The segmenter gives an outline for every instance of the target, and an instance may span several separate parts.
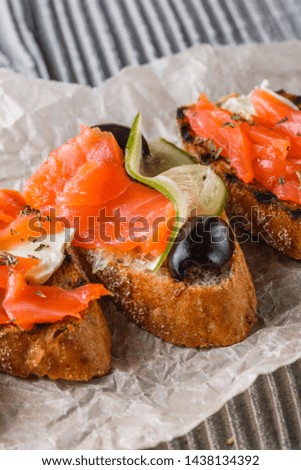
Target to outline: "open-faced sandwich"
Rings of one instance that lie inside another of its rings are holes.
[[[177,116],[180,131],[185,149],[195,156],[200,163],[208,164],[223,180],[229,193],[227,209],[230,216],[238,216],[242,228],[263,239],[271,246],[296,259],[301,259],[301,125],[300,96],[291,95],[281,90],[276,93],[270,90],[266,81],[261,86],[254,89],[246,96],[240,96],[235,93],[224,97],[214,104],[202,93],[197,103],[179,108]]]
[[[28,205],[39,208],[42,215],[60,221],[75,232],[72,245],[74,259],[93,281],[100,282],[111,292],[117,304],[129,319],[148,331],[171,343],[192,347],[226,346],[241,341],[247,336],[256,321],[256,298],[253,284],[241,250],[230,228],[224,210],[226,191],[223,182],[209,167],[199,165],[192,157],[163,139],[156,140],[148,146],[140,132],[141,120],[138,114],[131,130],[118,125],[82,126],[80,134],[52,152],[47,160],[27,182],[23,193]]]
[[[100,307],[96,301],[101,296],[109,293],[101,284],[88,284],[86,276],[66,252],[75,231],[50,218],[43,216],[39,210],[33,209],[19,192],[12,190],[0,190],[0,371],[14,376],[25,377],[32,375],[39,376],[47,376],[52,379],[60,379],[85,381],[106,374],[111,368],[111,341],[108,329]]]

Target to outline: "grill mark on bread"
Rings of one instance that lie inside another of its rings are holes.
[[[234,183],[235,182],[237,183],[239,180],[237,176],[235,174],[231,173],[225,173],[225,177],[227,181]]]
[[[177,111],[177,119],[183,119],[185,116],[184,112],[184,108],[178,108]]]
[[[296,96],[293,100],[294,104],[299,107],[301,104],[301,95]]]
[[[183,139],[187,142],[190,142],[194,140],[194,138],[192,134],[188,125],[185,125],[181,127],[181,135]]]
[[[257,201],[264,204],[268,204],[272,202],[276,197],[272,192],[268,191],[269,190],[263,191],[253,190],[253,193]]]

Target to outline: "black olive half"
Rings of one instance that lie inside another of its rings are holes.
[[[130,133],[131,129],[128,127],[113,123],[107,123],[103,124],[99,124],[92,127],[98,127],[100,130],[110,132],[113,134],[120,148],[124,151],[125,151],[126,146]],[[142,156],[145,156],[150,154],[149,148],[146,140],[142,135]]]
[[[191,267],[199,267],[206,270],[219,269],[226,265],[233,255],[234,247],[234,236],[231,228],[224,220],[216,216],[203,216],[192,218],[182,227],[178,235],[168,256],[167,263],[170,274],[176,279],[183,282]]]

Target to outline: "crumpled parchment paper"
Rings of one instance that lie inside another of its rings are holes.
[[[232,347],[199,351],[172,346],[128,323],[120,313],[109,309],[107,316],[113,337],[113,372],[107,376],[87,384],[80,384],[42,380],[22,380],[0,375],[0,447],[12,449],[129,449],[149,447],[186,433],[224,405],[228,399],[248,388],[259,374],[270,372],[301,357],[301,265],[260,243],[243,245],[256,288],[258,299],[258,313],[265,323],[245,341]],[[48,152],[78,132],[80,123],[92,124],[114,122],[130,125],[138,109],[143,113],[144,133],[148,138],[160,135],[174,141],[178,141],[175,119],[176,106],[195,101],[201,89],[214,99],[232,91],[247,92],[264,78],[270,79],[272,89],[284,88],[292,92],[301,93],[301,43],[294,43],[215,48],[205,45],[194,47],[178,55],[161,59],[149,65],[125,69],[96,89],[81,86],[30,79],[5,69],[0,70],[0,187],[21,188],[23,182],[47,156]]]

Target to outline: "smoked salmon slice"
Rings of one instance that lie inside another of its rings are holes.
[[[279,100],[277,98],[266,91],[256,87],[252,94],[252,100],[255,110],[255,114],[268,126],[272,126],[273,128],[283,132],[283,134],[290,138],[290,145],[289,156],[292,158],[300,158],[301,152],[301,112],[293,108]]]
[[[261,158],[262,156],[274,158],[285,159],[287,158],[290,147],[290,139],[282,134],[276,131],[256,123],[254,125],[250,125],[247,123],[242,123],[241,125],[244,129],[252,143],[252,144],[256,144],[252,148],[253,158]]]
[[[6,313],[6,312],[2,304],[3,300],[5,296],[5,289],[1,288],[0,289],[0,325],[10,324],[10,320]]]
[[[0,193],[0,214],[1,218],[0,231],[0,325],[14,324],[23,329],[31,329],[35,323],[50,323],[61,320],[67,316],[80,317],[82,313],[88,306],[89,302],[109,293],[101,284],[88,284],[73,290],[66,290],[53,286],[28,285],[25,279],[26,273],[42,261],[33,257],[23,257],[11,255],[10,251],[17,246],[24,245],[29,242],[33,242],[43,235],[56,234],[63,230],[64,226],[62,222],[42,216],[39,210],[30,208],[24,197],[16,191],[2,189]]]
[[[34,324],[45,323],[53,323],[61,320],[66,317],[80,318],[83,312],[88,306],[89,302],[109,293],[104,286],[97,284],[88,284],[72,290],[66,290],[62,288],[53,286],[32,286],[27,284],[23,275],[14,268],[12,268],[8,280],[7,289],[2,304],[4,310],[10,322],[26,330],[31,329]]]
[[[201,138],[210,139],[218,150],[218,154],[229,160],[238,177],[246,183],[250,182],[255,179],[272,192],[280,199],[301,204],[301,190],[300,186],[301,168],[301,112],[289,106],[270,93],[262,89],[256,88],[252,93],[252,102],[254,106],[255,114],[248,122],[244,117],[219,108],[209,101],[204,94],[200,95],[199,101],[184,111],[195,134]]]
[[[17,257],[14,256],[12,265],[16,271],[21,272],[19,273],[24,274],[32,268],[38,264],[39,264],[40,260],[31,258]],[[0,288],[5,289],[6,289],[10,270],[10,268],[9,264],[4,264],[0,265]],[[3,257],[1,258],[0,256],[0,262],[3,263]],[[9,257],[9,254],[6,255]]]
[[[237,171],[237,176],[248,184],[254,177],[252,166],[252,148],[251,143],[244,129],[239,126],[231,118],[231,113],[225,110],[213,109],[198,109],[196,106],[196,109],[188,110],[186,114],[189,120],[191,127],[197,135],[203,138],[212,140],[216,149],[221,149],[221,155],[226,156]]]
[[[0,230],[5,226],[13,221],[19,214],[26,204],[26,202],[24,198],[20,192],[14,190],[4,189],[0,189]]]
[[[112,134],[82,125],[80,134],[50,154],[47,161],[34,173],[25,186],[23,194],[29,204],[40,208],[45,215],[50,208],[55,208],[57,217],[76,229],[73,244],[86,248],[105,248],[109,250],[127,252],[139,248],[142,253],[157,256],[165,250],[171,232],[166,223],[175,216],[174,205],[160,192],[132,180],[125,171],[123,154]],[[136,225],[139,236],[135,235],[135,221]],[[157,221],[160,217],[161,222],[158,229]],[[121,222],[115,218],[121,217]]]

